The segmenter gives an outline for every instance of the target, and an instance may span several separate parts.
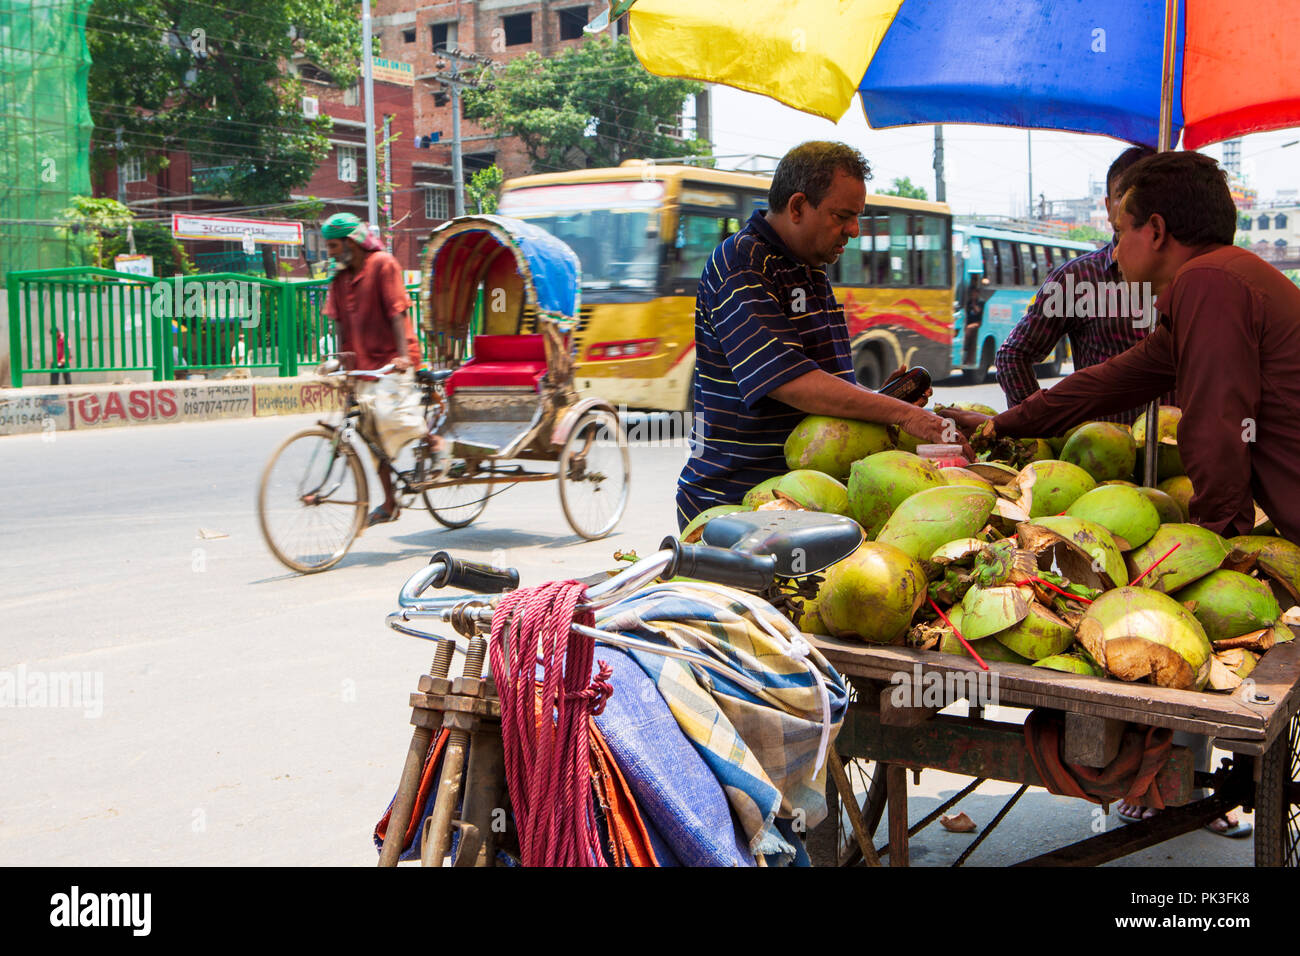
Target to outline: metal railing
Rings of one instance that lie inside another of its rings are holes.
[[[333,323],[323,312],[327,280],[289,282],[236,273],[201,274],[163,278],[133,275],[94,267],[9,272],[6,276],[12,386],[21,388],[25,376],[65,373],[150,372],[155,381],[173,380],[179,374],[244,368],[257,376],[292,376],[338,348]],[[420,319],[419,286],[406,287],[412,300],[411,319],[424,351],[424,334]],[[62,332],[65,365],[58,366],[58,332]]]

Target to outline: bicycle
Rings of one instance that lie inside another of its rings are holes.
[[[294,571],[312,573],[327,570],[340,562],[365,527],[370,505],[367,475],[356,446],[359,439],[372,454],[377,468],[387,468],[401,509],[409,507],[418,494],[434,519],[449,529],[465,527],[481,514],[492,492],[493,478],[471,482],[477,475],[474,463],[461,460],[438,461],[427,443],[419,440],[406,446],[394,461],[361,424],[362,413],[355,394],[358,381],[375,380],[392,369],[391,365],[375,370],[344,371],[335,355],[318,370],[324,379],[343,393],[343,410],[338,421],[319,421],[317,425],[288,437],[270,457],[261,477],[258,495],[259,524],[269,548],[278,560]],[[436,435],[446,417],[446,400],[442,386],[450,370],[420,370],[416,376],[429,435]]]

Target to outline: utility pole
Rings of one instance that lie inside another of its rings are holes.
[[[370,0],[363,0],[363,14],[362,18],[363,36],[363,58],[364,108],[367,181],[368,219],[369,226],[373,229],[378,227],[377,195],[377,177],[374,135],[374,97],[372,59],[372,30]]]
[[[1028,218],[1033,218],[1033,192],[1032,169],[1032,130],[1027,130],[1028,160]]]
[[[494,68],[497,64],[490,58],[477,53],[454,51],[440,51],[436,67],[439,71],[435,77],[450,90],[450,104],[452,112],[452,155],[454,206],[454,215],[458,217],[465,215],[461,125],[461,100],[460,93],[463,88],[476,88],[485,68]],[[465,69],[478,66],[477,71],[472,74]]]
[[[933,164],[935,172],[935,200],[939,202],[946,202],[946,193],[944,167],[944,138],[942,125],[936,125],[934,129],[934,155]]]

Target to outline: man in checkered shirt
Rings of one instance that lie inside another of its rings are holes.
[[[1099,364],[1137,344],[1155,325],[1143,319],[1141,298],[1107,297],[1107,284],[1122,281],[1113,253],[1113,240],[1099,249],[1065,262],[1051,272],[1019,323],[996,353],[997,379],[1005,394],[1009,410],[1040,389],[1032,367],[1044,361],[1062,337],[1069,337],[1075,370]],[[1118,208],[1120,197],[1114,194],[1123,173],[1134,163],[1155,151],[1148,147],[1134,146],[1121,153],[1108,169],[1106,205],[1108,218],[1112,207]],[[1101,416],[1099,420],[1132,424],[1144,410],[1137,408],[1116,414]],[[1087,285],[1093,292],[1091,300],[1078,298]],[[1162,404],[1175,404],[1172,394],[1162,399]]]

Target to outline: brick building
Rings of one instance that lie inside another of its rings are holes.
[[[372,0],[372,31],[380,42],[382,62],[374,71],[375,121],[381,132],[388,118],[389,172],[386,177],[384,150],[377,149],[376,162],[380,180],[394,184],[386,210],[383,191],[379,197],[381,230],[404,269],[420,269],[420,250],[433,227],[453,215],[451,96],[438,78],[440,50],[461,50],[485,55],[502,64],[533,50],[545,56],[583,41],[583,26],[604,8],[601,0],[584,3],[571,0]],[[288,67],[304,81],[304,111],[331,116],[330,151],[310,181],[290,195],[295,200],[313,196],[326,202],[322,218],[343,210],[366,218],[364,114],[360,83],[344,90],[316,66],[297,57]],[[140,218],[167,221],[173,212],[241,216],[234,203],[221,192],[224,157],[173,151],[166,168],[146,176],[138,159],[124,166],[124,198]],[[532,172],[527,154],[516,138],[497,138],[463,117],[461,127],[464,175],[467,182],[476,170],[499,164],[507,178]],[[243,253],[239,243],[185,241],[186,250],[204,272],[260,268]],[[278,248],[280,262],[293,267],[291,275],[304,276],[325,257],[322,239],[310,223],[303,249]],[[95,195],[119,197],[118,170],[110,167],[94,184]],[[274,210],[249,214],[275,218]],[[613,28],[626,32],[626,17]]]

